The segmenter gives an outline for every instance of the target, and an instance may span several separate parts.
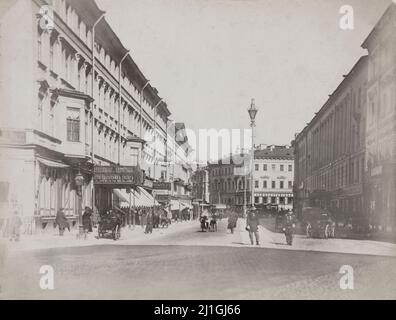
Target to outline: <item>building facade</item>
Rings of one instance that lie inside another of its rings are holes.
[[[368,55],[360,58],[356,64],[329,99],[303,131],[297,135],[294,141],[295,151],[295,204],[300,213],[303,206],[315,204],[327,207],[341,218],[352,222],[353,226],[363,226],[372,231],[395,231],[396,215],[396,84],[396,4],[392,3],[363,43],[362,48],[367,49]]]
[[[297,135],[293,143],[295,150],[295,201],[297,212],[301,213],[302,207],[315,205],[325,207],[338,214],[340,219],[361,218],[364,213],[364,171],[366,116],[366,103],[368,58],[364,55],[356,64],[334,92],[330,96],[327,101],[303,131]]]
[[[54,218],[58,209],[63,208],[71,221],[75,224],[82,208],[86,205],[99,208],[110,204],[113,195],[105,188],[95,188],[93,181],[93,167],[98,166],[137,166],[151,180],[170,179],[168,155],[178,153],[179,145],[175,140],[177,135],[168,134],[170,113],[166,104],[159,96],[157,90],[147,80],[104,18],[103,13],[93,0],[80,1],[74,0],[22,0],[6,1],[0,19],[0,90],[1,104],[0,133],[1,203],[3,216],[16,208],[23,216],[25,228],[29,230],[45,228]],[[186,185],[190,172],[174,173],[172,179],[180,178]],[[186,158],[183,151],[176,157],[180,166],[186,166]],[[80,193],[76,176],[84,177]]]
[[[238,207],[242,208],[245,202],[250,203],[251,195],[249,187],[250,183],[250,178],[247,174],[248,160],[249,157],[245,154],[241,154],[239,155],[231,155],[231,156],[220,160],[216,163],[208,164],[207,171],[208,169],[209,183],[209,200],[210,204],[223,204],[232,207]]]
[[[392,3],[361,46],[368,51],[367,125],[366,136],[366,163],[365,167],[368,187],[367,192],[368,212],[370,223],[374,228],[383,231],[396,231],[396,225],[396,109],[396,4]]]
[[[293,192],[294,170],[294,153],[293,148],[286,146],[277,146],[273,145],[256,149],[255,152],[253,172],[254,201],[255,205],[260,204],[267,204],[276,205],[279,209],[292,210],[293,208]]]

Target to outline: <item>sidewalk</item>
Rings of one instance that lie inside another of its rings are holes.
[[[92,233],[89,233],[87,239],[77,239],[78,230],[72,230],[71,232],[65,231],[64,236],[60,237],[56,229],[52,233],[29,235],[22,235],[19,242],[10,241],[6,238],[0,238],[0,248],[9,252],[57,248],[77,247],[99,245],[126,245],[141,244],[149,240],[159,239],[165,235],[168,235],[182,231],[183,229],[191,227],[192,224],[196,224],[196,221],[189,221],[185,222],[174,222],[167,228],[154,228],[152,234],[145,234],[143,228],[139,225],[130,228],[126,227],[122,228],[121,233],[121,238],[115,241],[110,238],[96,238],[97,234],[97,229],[94,228]]]
[[[294,235],[293,240],[293,245],[291,246],[286,245],[285,236],[283,233],[274,233],[261,226],[259,228],[260,246],[254,246],[257,247],[290,250],[319,251],[320,252],[346,253],[351,254],[377,255],[390,256],[396,256],[396,244],[384,242],[369,240],[334,239],[316,239],[308,238],[304,235]],[[241,241],[246,244],[250,244],[248,232],[244,230],[244,226],[246,226],[246,222],[240,219],[238,223],[243,226],[243,231],[241,231]]]

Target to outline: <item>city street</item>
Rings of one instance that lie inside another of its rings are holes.
[[[357,298],[374,299],[396,299],[396,257],[370,254],[371,248],[376,251],[384,245],[389,249],[391,244],[371,243],[371,247],[365,241],[356,241],[350,246],[348,240],[335,239],[323,244],[324,251],[320,250],[322,240],[297,238],[293,247],[284,246],[283,234],[274,234],[264,229],[260,230],[261,246],[251,246],[244,228],[244,221],[240,219],[236,232],[232,235],[226,228],[226,220],[221,221],[217,232],[200,232],[198,221],[173,223],[169,229],[157,230],[151,235],[145,235],[141,229],[125,231],[120,241],[91,239],[87,240],[65,239],[73,244],[31,248],[17,248],[10,245],[2,277],[0,298],[26,298],[71,299],[78,297],[84,299],[293,299],[353,299]],[[54,270],[54,290],[42,290],[39,286],[40,276],[39,270],[42,265],[51,265]],[[350,265],[354,271],[354,290],[342,290],[339,283],[342,276],[339,272],[342,265]],[[349,248],[366,247],[365,254],[348,253]],[[337,253],[340,240],[344,243],[345,253]],[[333,242],[334,250],[330,250]]]

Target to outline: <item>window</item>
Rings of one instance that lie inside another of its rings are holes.
[[[284,181],[280,181],[280,189],[283,189],[284,187]]]
[[[259,186],[259,181],[255,180],[255,188],[258,188]]]
[[[284,171],[284,165],[280,165],[280,171]]]
[[[258,198],[256,195],[254,203],[255,202],[257,205],[259,202],[259,196]]]
[[[255,171],[259,171],[259,164],[255,164]]]
[[[285,204],[285,197],[279,197],[279,203],[281,204]]]
[[[267,187],[267,182],[265,179],[263,182],[263,188],[266,189]]]
[[[271,197],[271,204],[276,204],[276,197]]]
[[[273,171],[276,170],[276,165],[274,164],[272,164],[272,169]]]
[[[288,165],[288,171],[291,172],[292,170],[292,165]]]
[[[288,181],[288,188],[291,189],[292,187],[292,181]]]
[[[263,170],[266,171],[267,171],[267,164],[264,164],[263,166]]]
[[[80,110],[77,108],[67,108],[67,141],[74,142],[80,142]]]
[[[276,187],[276,182],[274,181],[272,181],[271,184],[272,189],[275,189]]]

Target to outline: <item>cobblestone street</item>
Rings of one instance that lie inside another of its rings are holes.
[[[70,299],[76,296],[86,299],[281,299],[301,298],[306,299],[318,299],[395,298],[396,258],[366,254],[355,254],[314,251],[299,249],[285,250],[285,245],[268,243],[269,236],[281,239],[282,234],[274,234],[264,229],[261,232],[263,236],[261,247],[250,245],[244,228],[243,221],[239,221],[239,230],[232,235],[226,229],[226,223],[224,219],[219,224],[218,232],[201,232],[197,221],[175,224],[168,229],[157,230],[151,235],[137,236],[138,230],[123,232],[123,238],[116,242],[112,240],[100,240],[100,244],[92,245],[96,239],[88,240],[81,246],[59,247],[9,251],[3,274],[1,298],[29,298]],[[51,265],[54,269],[55,289],[46,291],[39,288],[40,275],[39,270],[41,265]],[[354,290],[341,290],[339,283],[341,276],[339,270],[342,265],[351,265],[354,270]],[[320,247],[321,240],[309,239],[319,243],[315,246]],[[348,243],[344,246],[348,251]]]

